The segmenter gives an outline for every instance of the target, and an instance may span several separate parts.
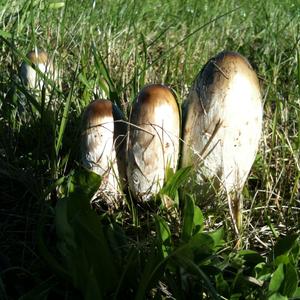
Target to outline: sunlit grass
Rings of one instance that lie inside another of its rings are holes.
[[[37,251],[36,227],[43,223],[51,233],[45,243],[55,251],[55,236],[53,228],[54,206],[57,200],[65,194],[64,187],[70,174],[79,168],[79,143],[81,114],[86,105],[96,98],[108,98],[115,102],[127,117],[138,91],[147,83],[164,83],[171,86],[178,96],[178,101],[182,103],[193,80],[208,59],[224,49],[236,51],[247,57],[257,72],[261,82],[264,105],[264,131],[257,157],[244,192],[244,247],[256,248],[264,252],[268,251],[277,236],[299,231],[300,177],[300,27],[299,23],[300,5],[299,1],[196,1],[133,1],[40,1],[0,1],[0,197],[2,204],[0,211],[0,267],[7,268],[17,267],[20,273],[11,275],[17,283],[22,282],[22,273],[30,285],[22,284],[16,290],[14,284],[5,291],[12,299],[28,292],[37,282],[41,284],[51,276],[45,270],[46,266]],[[22,85],[18,77],[19,67],[27,52],[36,48],[43,49],[51,56],[61,78],[62,86],[51,83],[51,102],[56,104],[47,106],[43,94],[35,96]],[[133,206],[130,198],[126,212],[117,212],[115,217],[119,224],[123,224],[131,238],[142,236],[132,228],[147,228],[151,223],[148,219],[162,212],[154,206],[149,210]],[[228,229],[228,243],[232,245],[232,237],[226,203],[219,201],[208,205],[199,202],[210,230],[222,225]]]

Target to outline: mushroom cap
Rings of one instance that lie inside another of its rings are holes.
[[[89,104],[83,114],[82,123],[81,148],[82,163],[85,167],[102,176],[102,180],[101,185],[97,194],[100,198],[104,198],[109,202],[116,200],[122,189],[122,185],[125,181],[125,163],[124,159],[125,153],[125,145],[126,127],[122,120],[123,118],[121,113],[117,107],[108,100],[95,100]]]
[[[154,84],[145,87],[141,90],[131,112],[128,138],[127,153],[127,175],[129,187],[135,198],[146,200],[159,191],[164,182],[166,168],[169,167],[175,170],[177,165],[179,150],[180,121],[179,108],[173,93],[169,88],[163,85]]]
[[[38,50],[36,51],[30,51],[26,56],[29,61],[35,64],[42,64],[47,65],[49,62],[48,54],[44,51],[42,50]]]
[[[190,91],[185,104],[183,132],[184,146],[183,144],[181,167],[192,165],[196,167],[197,181],[201,184],[209,179],[221,186],[228,192],[235,191],[241,191],[254,161],[258,147],[262,129],[262,117],[263,113],[261,96],[258,78],[246,58],[237,53],[223,51],[215,57],[209,60],[197,77]]]

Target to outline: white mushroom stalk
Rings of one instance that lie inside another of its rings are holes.
[[[81,141],[81,148],[82,162],[84,166],[102,177],[102,181],[98,191],[91,201],[104,203],[110,207],[120,207],[119,201],[122,195],[122,189],[125,182],[125,152],[126,124],[122,122],[123,117],[118,108],[108,100],[96,100],[88,105],[83,115],[83,121]]]
[[[263,113],[262,102],[258,78],[248,61],[238,53],[230,52],[222,52],[207,63],[197,77],[189,93],[185,106],[185,118],[183,130],[183,137],[184,141],[181,166],[185,167],[191,165],[195,166],[197,176],[196,183],[197,189],[200,193],[205,190],[205,185],[213,183],[217,191],[221,191],[226,194],[229,201],[229,208],[232,214],[235,229],[237,233],[241,227],[241,213],[242,205],[241,192],[256,156],[262,129],[262,117]]]
[[[166,86],[157,84],[147,86],[141,90],[133,107],[130,118],[127,151],[127,175],[129,188],[134,197],[143,200],[147,200],[157,193],[163,186],[166,172],[166,168],[172,168],[175,172],[177,165],[179,150],[180,118],[178,105],[172,91]]]

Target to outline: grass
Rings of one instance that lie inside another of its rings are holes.
[[[247,57],[258,73],[261,82],[264,106],[264,129],[258,154],[247,184],[244,190],[244,230],[243,247],[257,250],[263,255],[269,252],[279,236],[288,236],[293,233],[299,234],[300,172],[300,29],[299,21],[300,1],[227,1],[223,0],[213,1],[170,1],[66,1],[13,0],[0,2],[0,108],[0,197],[1,201],[0,216],[0,291],[5,299],[15,299],[27,294],[23,299],[34,299],[28,294],[39,286],[41,300],[50,298],[75,299],[80,298],[68,280],[63,280],[58,276],[41,245],[45,245],[55,258],[60,256],[56,247],[57,239],[54,226],[55,204],[68,192],[68,183],[80,165],[79,152],[80,119],[82,111],[91,100],[100,97],[108,98],[117,103],[127,117],[133,102],[139,90],[147,83],[164,83],[170,85],[178,95],[178,101],[182,103],[193,80],[208,59],[224,49],[237,51]],[[26,54],[35,47],[46,50],[53,59],[61,77],[62,87],[51,84],[51,102],[56,106],[54,110],[47,107],[44,95],[34,96],[23,87],[18,77],[18,69]],[[151,235],[155,227],[152,218],[161,215],[168,219],[163,209],[154,206],[148,208],[130,207],[124,212],[117,212],[114,218],[134,245],[145,254],[150,248],[143,237]],[[219,202],[206,206],[199,202],[209,226],[214,229],[223,224],[226,230],[226,240],[230,247],[233,243],[226,203]],[[180,224],[175,224],[171,234],[178,237]],[[181,208],[177,212],[181,218]]]

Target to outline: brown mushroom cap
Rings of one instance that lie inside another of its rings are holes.
[[[48,56],[46,52],[42,50],[39,50],[35,51],[30,51],[26,56],[29,60],[31,62],[35,64],[43,64],[47,65],[49,62]]]

